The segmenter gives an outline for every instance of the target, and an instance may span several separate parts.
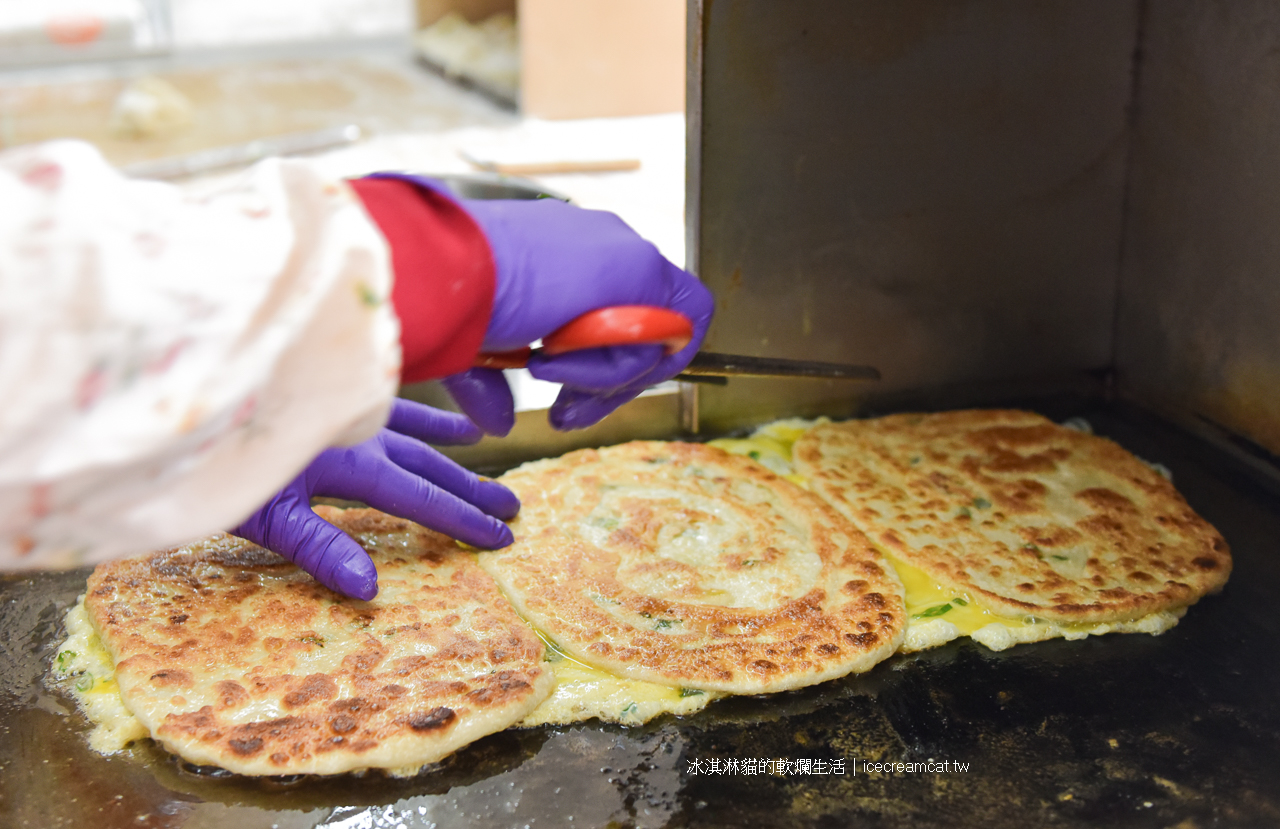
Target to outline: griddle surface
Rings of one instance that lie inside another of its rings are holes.
[[[86,571],[0,580],[0,825],[7,827],[379,827],[944,826],[1280,826],[1280,502],[1199,442],[1136,411],[1078,405],[1036,407],[1056,419],[1078,414],[1140,456],[1167,465],[1190,503],[1221,530],[1233,547],[1236,568],[1225,591],[1192,608],[1179,626],[1162,636],[1126,635],[1025,645],[998,654],[965,640],[922,654],[894,657],[865,675],[773,697],[727,699],[686,720],[667,718],[634,730],[595,723],[501,733],[472,745],[434,771],[402,782],[374,774],[327,779],[253,781],[213,778],[187,771],[149,743],[108,759],[87,750],[85,724],[70,703],[41,685],[65,611],[83,586]],[[742,759],[844,760],[845,775],[744,775]],[[966,762],[969,771],[865,774],[861,764],[865,762]],[[710,760],[738,760],[737,774],[705,774]],[[696,760],[705,773],[689,773]]]

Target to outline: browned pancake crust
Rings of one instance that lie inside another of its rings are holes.
[[[85,607],[117,665],[117,677],[125,703],[167,748],[194,762],[215,764],[246,774],[334,773],[367,767],[401,767],[433,762],[469,741],[518,721],[550,692],[553,681],[543,664],[544,646],[519,618],[471,556],[446,537],[373,510],[337,510],[320,506],[316,511],[357,539],[370,553],[380,573],[380,595],[365,603],[336,595],[280,557],[233,536],[220,535],[189,546],[101,565],[89,579]]]
[[[909,414],[815,426],[793,448],[797,467],[817,491],[887,551],[920,568],[940,583],[975,596],[995,611],[1012,616],[1032,615],[1059,622],[1101,622],[1129,620],[1157,611],[1183,607],[1222,587],[1232,570],[1228,546],[1217,531],[1192,510],[1167,479],[1111,441],[1055,424],[1039,415],[1021,411],[971,410],[926,415]]]
[[[741,693],[771,692],[807,685],[869,668],[896,650],[906,625],[901,586],[863,535],[819,499],[748,459],[700,444],[637,442],[600,450],[584,450],[523,466],[501,478],[522,498],[522,513],[512,524],[517,540],[511,547],[479,556],[520,611],[576,659],[627,677],[676,686]]]

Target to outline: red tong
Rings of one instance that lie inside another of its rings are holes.
[[[666,308],[636,305],[607,307],[588,312],[576,318],[544,338],[539,352],[552,356],[578,350],[617,345],[664,344],[668,355],[684,348],[693,337],[693,323],[684,315]],[[527,347],[513,351],[479,354],[473,366],[502,369],[525,367],[534,350]]]
[[[544,338],[540,353],[555,355],[578,350],[618,345],[663,344],[668,355],[683,349],[692,340],[693,328],[690,319],[675,311],[661,307],[636,305],[602,308],[581,315]],[[881,374],[873,367],[832,363],[730,355],[699,351],[676,380],[723,383],[728,376],[801,377],[820,379],[879,380]],[[534,350],[527,347],[515,351],[480,354],[473,366],[500,369],[525,367]]]

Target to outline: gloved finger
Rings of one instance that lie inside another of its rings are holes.
[[[388,458],[398,466],[421,477],[480,509],[484,513],[502,520],[513,519],[520,509],[520,502],[514,493],[500,483],[479,477],[425,444],[399,434],[386,432],[383,436]]]
[[[612,394],[601,395],[582,392],[568,387],[562,388],[556,400],[549,410],[548,419],[551,426],[558,431],[566,431],[583,428],[593,425],[622,405],[637,397],[648,385],[630,386]]]
[[[370,506],[396,516],[408,519],[476,547],[492,549],[509,545],[513,540],[512,532],[505,524],[458,497],[397,466],[385,455],[354,447],[346,449],[329,449],[323,454],[342,453],[335,463],[324,464],[322,473],[312,482],[312,494],[363,501]]]
[[[664,266],[672,286],[668,307],[683,314],[691,320],[694,330],[692,339],[683,349],[661,360],[649,374],[637,380],[637,386],[641,381],[647,386],[670,379],[686,367],[702,345],[714,313],[714,300],[709,290],[695,277],[669,262],[665,262]]]
[[[654,369],[663,358],[664,346],[655,344],[607,347],[581,350],[554,356],[535,354],[528,362],[529,372],[537,379],[558,383],[587,392],[606,393],[613,392],[631,384]]]
[[[514,401],[509,387],[501,370],[476,368],[447,377],[441,381],[460,408],[484,433],[497,436],[506,436],[515,424]]]
[[[464,415],[441,410],[416,402],[398,398],[393,401],[391,413],[386,427],[398,433],[429,443],[443,445],[467,445],[477,443],[483,436],[481,429]]]
[[[375,566],[364,549],[341,530],[325,521],[312,511],[301,487],[290,486],[231,532],[291,560],[323,585],[339,593],[361,600],[371,600],[377,593],[377,574]]]
[[[598,422],[617,408],[635,397],[646,388],[673,377],[685,368],[701,346],[714,313],[714,300],[709,290],[695,277],[670,263],[665,261],[666,276],[672,286],[667,305],[688,317],[694,325],[694,334],[689,344],[678,352],[661,359],[655,367],[626,387],[604,394],[594,394],[569,387],[563,388],[549,412],[549,421],[554,429],[562,431],[587,427]]]

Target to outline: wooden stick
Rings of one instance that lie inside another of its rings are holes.
[[[478,169],[505,175],[542,175],[634,171],[641,168],[641,160],[635,159],[583,160],[579,161],[569,160],[545,162],[507,163],[481,160],[464,153],[463,158]]]

